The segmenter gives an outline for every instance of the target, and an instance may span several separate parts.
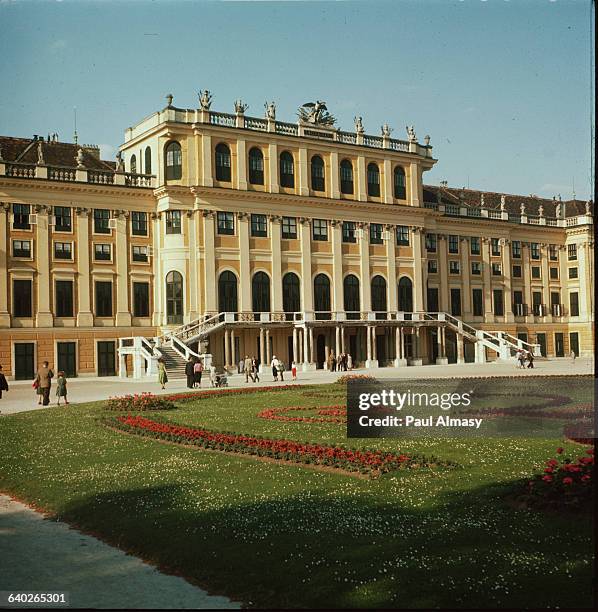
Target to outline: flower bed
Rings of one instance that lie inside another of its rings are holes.
[[[264,419],[292,422],[325,423],[346,423],[346,405],[336,405],[334,406],[325,406],[320,408],[314,407],[297,406],[274,408],[270,408],[259,412],[257,416]],[[284,413],[298,411],[316,411],[323,416],[291,416]]]
[[[171,400],[163,396],[157,396],[150,393],[143,393],[141,394],[128,395],[121,397],[113,397],[109,398],[106,408],[108,410],[134,412],[162,410],[171,410],[177,408]]]
[[[400,469],[445,466],[456,466],[454,462],[440,460],[432,456],[427,457],[410,454],[397,454],[378,450],[352,449],[315,443],[305,443],[282,439],[272,439],[227,432],[221,432],[177,425],[156,418],[150,419],[140,415],[129,415],[104,418],[101,422],[110,427],[129,433],[179,444],[192,445],[209,450],[263,457],[281,461],[314,466],[320,466],[352,473],[363,474],[373,477]]]
[[[341,384],[345,384],[351,381],[357,380],[365,382],[370,382],[374,383],[378,382],[376,378],[372,376],[368,375],[360,374],[347,374],[342,376],[337,379],[336,383]]]
[[[575,442],[582,444],[593,444],[596,436],[594,419],[587,419],[580,421],[569,423],[563,427],[563,433],[565,437]]]
[[[234,395],[242,395],[263,392],[284,391],[297,389],[297,385],[277,385],[273,386],[265,386],[242,388],[222,389],[218,388],[195,392],[186,392],[174,394],[170,394],[161,396],[172,401],[193,401],[203,399],[207,399],[215,397]]]

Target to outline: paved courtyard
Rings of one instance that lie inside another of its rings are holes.
[[[430,378],[492,376],[571,375],[592,374],[594,370],[594,360],[587,358],[579,358],[573,362],[568,358],[558,358],[547,360],[536,360],[534,369],[519,370],[514,362],[496,362],[484,364],[462,364],[438,365],[352,370],[357,374],[368,374],[380,379],[403,378]],[[142,379],[137,381],[115,377],[83,377],[69,380],[69,402],[76,403],[102,400],[114,396],[145,392],[160,394],[187,391],[185,379],[175,379],[169,382],[165,391],[162,391],[156,379]],[[9,381],[10,391],[4,393],[0,403],[0,413],[4,415],[43,408],[37,404],[37,397],[29,381]],[[346,372],[328,372],[319,370],[310,372],[299,372],[296,384],[321,384],[333,382]],[[244,375],[234,374],[229,377],[229,387],[242,387],[255,384],[245,382]],[[260,378],[260,385],[275,385],[271,372],[267,371]],[[50,398],[52,403],[50,407],[55,404],[55,386],[53,386]],[[204,378],[202,389],[210,388],[209,380]],[[291,383],[290,372],[285,372],[285,383]]]

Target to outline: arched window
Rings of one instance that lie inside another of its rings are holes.
[[[331,303],[330,280],[325,274],[318,274],[314,280],[314,306],[316,313],[316,319],[331,319]]]
[[[283,187],[294,188],[294,163],[293,156],[288,152],[286,151],[280,154],[280,185]]]
[[[408,312],[413,312],[413,287],[411,279],[407,277],[401,277],[398,284],[398,299],[399,311]]]
[[[166,175],[166,180],[177,180],[182,178],[182,156],[181,147],[178,142],[175,141],[168,144],[165,149]]]
[[[145,174],[151,174],[152,170],[152,162],[151,149],[148,145],[145,150],[144,170]]]
[[[249,174],[248,176],[250,184],[259,185],[264,185],[264,160],[263,155],[260,149],[254,146],[249,152]]]
[[[218,296],[219,312],[237,312],[238,308],[237,293],[237,278],[233,272],[225,271],[220,274],[218,282]]]
[[[345,309],[347,319],[355,320],[360,318],[360,296],[359,279],[354,275],[350,274],[345,277],[343,284],[344,306],[344,311]]]
[[[340,189],[341,193],[346,194],[354,194],[353,169],[352,164],[350,160],[345,159],[341,161],[340,168]]]
[[[378,197],[380,196],[380,176],[379,169],[377,164],[372,162],[367,167],[367,188],[369,196]]]
[[[386,319],[387,303],[387,287],[385,278],[377,274],[371,281],[371,293],[372,309],[376,314],[376,318],[382,319]]]
[[[136,155],[132,155],[130,159],[130,171],[131,173],[136,174],[137,172],[137,164]]]
[[[231,156],[229,147],[223,143],[219,143],[215,149],[215,173],[217,181],[227,182],[231,182]]]
[[[406,183],[405,170],[401,166],[397,166],[394,171],[394,197],[397,199],[406,199]]]
[[[324,161],[320,156],[316,155],[311,158],[311,176],[312,190],[317,191],[325,191],[325,178]]]
[[[270,310],[270,280],[268,275],[263,272],[258,272],[253,276],[252,283],[252,305],[254,313],[269,312]]]
[[[166,277],[166,298],[167,320],[167,324],[183,324],[183,277],[178,271],[170,271]]]
[[[300,294],[300,282],[299,278],[295,273],[290,272],[284,275],[282,282],[283,294],[283,310],[287,313],[299,312],[301,309]]]

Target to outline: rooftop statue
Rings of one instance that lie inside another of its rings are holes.
[[[526,208],[524,203],[521,203],[520,208],[520,213],[522,216],[526,214]]]
[[[269,102],[265,102],[264,107],[266,110],[265,115],[267,119],[271,120],[275,120],[276,118],[276,106],[273,100],[272,102],[268,103]]]
[[[544,211],[544,207],[541,205],[540,204],[538,211],[539,217],[543,217]]]
[[[81,168],[84,167],[84,157],[82,148],[78,148],[76,159],[77,165],[77,167]]]
[[[301,121],[316,125],[329,126],[333,126],[336,120],[328,111],[325,102],[317,100],[316,102],[305,103],[298,111],[298,115]]]
[[[561,202],[558,202],[556,205],[555,212],[555,216],[558,218],[560,218],[562,214],[562,206]],[[553,202],[555,200],[554,196],[553,198]]]
[[[500,209],[501,211],[505,211],[506,202],[506,198],[504,194],[502,196],[501,194],[500,205]]]
[[[38,142],[37,151],[37,157],[38,157],[37,161],[37,165],[44,165],[45,161],[44,160],[43,151],[41,142]],[[43,141],[43,136],[42,139]]]
[[[119,151],[116,155],[116,171],[119,172],[124,172],[124,162],[122,157],[122,153]]]
[[[408,136],[409,143],[410,142],[417,142],[417,139],[415,131],[413,126],[407,126],[406,129]]]
[[[585,205],[585,214],[587,215],[591,215],[592,200],[588,200]]]
[[[392,130],[386,122],[381,128],[382,136],[386,137],[390,137]]]
[[[206,111],[210,110],[212,100],[212,96],[209,90],[202,90],[198,93],[200,106],[201,110]]]
[[[235,101],[234,107],[235,109],[235,113],[240,114],[242,114],[248,109],[249,105],[244,103],[240,99]]]
[[[356,116],[355,118],[354,116],[355,130],[356,132],[361,134],[364,133],[364,128],[362,122],[362,117],[360,116]]]

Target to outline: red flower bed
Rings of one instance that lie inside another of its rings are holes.
[[[227,432],[221,432],[177,425],[156,419],[150,419],[140,415],[104,418],[102,423],[126,432],[182,444],[193,445],[206,449],[265,457],[302,464],[309,464],[328,467],[375,476],[388,472],[405,468],[444,466],[455,466],[454,462],[440,461],[435,458],[364,449],[360,450],[313,443],[305,443],[282,439],[272,439]]]
[[[195,392],[186,392],[161,396],[172,401],[186,401],[233,395],[240,395],[249,394],[266,391],[270,392],[275,391],[296,390],[298,385],[280,385],[276,386],[266,386],[242,388],[224,389],[218,388]]]
[[[346,406],[341,405],[322,407],[318,412],[321,416],[317,417],[313,416],[291,416],[283,413],[298,411],[302,411],[315,410],[315,407],[296,406],[276,408],[272,408],[261,411],[257,416],[265,419],[292,422],[327,423],[346,423]]]
[[[120,397],[110,397],[105,409],[116,411],[138,412],[142,411],[165,410],[171,410],[175,408],[174,403],[169,399],[162,396],[157,396],[150,393],[142,393],[140,394],[128,395]]]

